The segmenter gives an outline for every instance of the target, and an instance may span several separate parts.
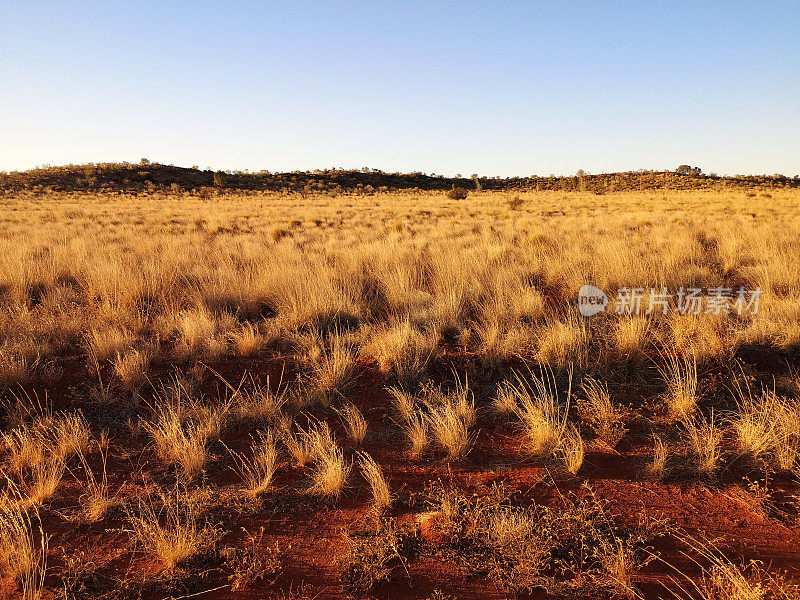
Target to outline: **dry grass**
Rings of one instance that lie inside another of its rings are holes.
[[[22,384],[28,382],[34,369],[38,362],[38,358],[30,359],[23,355],[0,346],[0,390],[18,384]]]
[[[110,361],[130,348],[135,340],[134,335],[129,331],[113,326],[111,327],[94,327],[87,332],[85,345],[89,355],[98,361]]]
[[[771,573],[757,560],[745,565],[737,564],[730,559],[712,542],[687,535],[681,535],[679,539],[687,548],[686,557],[701,570],[700,578],[694,578],[679,568],[669,565],[677,574],[672,579],[675,589],[670,590],[673,598],[680,600],[699,598],[703,600],[797,600],[800,596],[800,589],[796,584],[782,576]]]
[[[673,352],[666,352],[664,356],[665,365],[659,365],[658,370],[666,386],[666,392],[663,397],[670,418],[674,421],[686,419],[694,413],[698,402],[697,379],[697,367],[695,359],[677,355]]]
[[[301,430],[301,435],[306,452],[312,461],[318,461],[338,448],[332,432],[328,423],[324,421],[318,421],[311,419],[307,430]]]
[[[81,496],[80,500],[82,507],[80,517],[83,522],[94,523],[102,520],[111,508],[117,504],[117,500],[110,493],[107,477],[107,445],[101,442],[99,451],[102,463],[99,479],[90,467],[84,453],[77,454],[86,475],[86,492]]]
[[[431,407],[426,419],[427,428],[440,447],[446,451],[448,460],[456,460],[466,455],[471,444],[468,426],[459,414],[456,407],[450,403],[437,407]]]
[[[415,406],[416,402],[414,396],[410,393],[400,388],[390,387],[386,389],[390,393],[396,411],[403,422],[409,421],[414,417],[415,411]]]
[[[418,191],[328,195],[270,192],[201,194],[151,192],[140,194],[25,192],[4,194],[0,230],[0,389],[26,382],[47,385],[60,366],[72,383],[75,349],[84,356],[106,398],[108,385],[129,390],[125,403],[92,404],[92,415],[126,410],[149,436],[155,456],[187,480],[204,472],[226,424],[264,429],[242,453],[231,453],[244,493],[252,498],[274,489],[280,439],[293,462],[311,479],[308,492],[333,499],[344,493],[351,470],[351,451],[339,447],[329,424],[313,419],[336,405],[346,434],[358,445],[366,438],[366,421],[354,404],[356,383],[390,385],[392,415],[406,436],[411,457],[443,456],[452,462],[470,453],[476,429],[476,404],[483,407],[484,385],[519,365],[539,363],[544,371],[514,376],[499,386],[493,406],[498,427],[517,425],[515,442],[525,454],[558,461],[569,474],[582,474],[587,429],[613,447],[625,433],[624,421],[662,426],[646,397],[641,416],[625,414],[605,383],[624,394],[648,373],[637,364],[654,357],[666,390],[663,399],[673,430],[656,431],[650,475],[661,478],[667,467],[667,445],[681,430],[683,445],[670,450],[690,458],[693,469],[707,477],[720,470],[723,421],[698,417],[698,389],[711,389],[736,349],[754,345],[774,347],[791,356],[800,344],[800,195],[796,189],[775,190],[769,203],[755,202],[740,189],[714,191],[581,192],[521,192],[512,212],[498,193],[473,192],[465,202],[453,202],[442,193]],[[44,566],[35,519],[13,510],[35,507],[68,489],[62,474],[81,459],[82,520],[100,522],[113,501],[98,455],[88,456],[89,427],[80,415],[9,404],[2,436],[3,465],[21,491],[16,504],[0,515],[2,568],[38,591]],[[477,531],[470,541],[496,558],[494,575],[503,587],[538,586],[544,573],[538,569],[551,547],[589,530],[581,514],[568,523],[542,509],[484,507],[466,528],[456,502],[440,509],[458,542]],[[611,310],[588,319],[576,312],[576,292],[591,282],[612,296],[620,287],[716,287],[735,281],[763,291],[759,314],[616,314]],[[800,420],[796,394],[778,382],[778,391],[738,394],[738,411],[726,417],[737,452],[762,462],[769,473],[798,474],[800,451]],[[196,501],[183,489],[143,500],[131,519],[136,538],[171,571],[210,543]],[[145,380],[171,361],[183,361],[202,392],[211,393],[205,365],[223,357],[236,366],[282,361],[291,367],[292,391],[249,380],[230,396],[230,406],[212,404],[183,380],[152,393]],[[609,542],[591,569],[602,569],[614,583],[608,593],[630,597],[635,563],[625,546]],[[749,597],[750,589],[723,565],[707,572],[701,597]],[[379,515],[393,500],[381,467],[368,455],[356,458]],[[475,368],[477,402],[466,385],[436,388],[421,382],[436,378],[450,361]],[[574,364],[584,381],[576,402],[585,430],[569,422],[571,387],[564,377]],[[370,431],[380,445],[397,443],[393,437]],[[140,392],[151,406],[135,406]]]
[[[576,475],[580,469],[584,461],[585,451],[584,444],[580,432],[575,426],[571,425],[564,431],[559,443],[555,449],[555,455],[562,463],[567,471],[572,475]]]
[[[578,399],[577,405],[580,417],[591,426],[596,435],[611,447],[615,447],[626,433],[623,421],[623,412],[616,407],[611,400],[608,388],[605,384],[591,378],[585,378],[581,385],[583,396]]]
[[[341,448],[334,446],[327,449],[325,453],[317,458],[315,468],[311,476],[312,480],[308,490],[311,494],[333,499],[338,498],[344,489],[348,477],[351,470],[351,465],[345,458]]]
[[[370,337],[368,343],[364,349],[365,354],[372,356],[377,360],[379,368],[383,373],[390,375],[403,385],[409,385],[419,380],[426,370],[429,363],[435,352],[438,341],[438,337],[433,329],[419,331],[406,319],[401,322],[376,331]]]
[[[348,435],[355,443],[360,444],[364,441],[367,433],[367,422],[360,410],[353,404],[348,402],[340,409],[334,409],[336,413],[340,416],[344,425]]]
[[[294,432],[287,429],[282,436],[282,441],[289,455],[298,467],[305,467],[311,460],[311,456],[304,437],[301,432]]]
[[[765,461],[769,465],[785,472],[796,472],[800,463],[800,404],[798,400],[777,396],[774,391],[765,390],[760,395],[754,396],[748,387],[744,387],[737,382],[735,388],[737,395],[738,410],[730,419],[739,450],[742,454]]]
[[[697,472],[702,476],[709,476],[716,470],[721,454],[721,444],[723,433],[712,414],[710,418],[696,417],[684,421],[683,439]]]
[[[21,588],[20,592],[22,600],[37,600],[41,597],[47,565],[48,538],[41,528],[39,516],[35,509],[25,508],[19,498],[14,499],[15,489],[12,485],[11,494],[3,496],[0,500],[0,564],[3,574],[18,581]]]
[[[288,402],[288,394],[279,381],[277,391],[273,391],[270,385],[269,377],[267,377],[265,385],[257,385],[251,380],[251,388],[239,391],[232,400],[232,413],[239,419],[247,419],[255,421],[275,421],[279,419],[282,411]]]
[[[650,192],[611,193],[602,197],[580,192],[525,192],[518,211],[499,210],[497,193],[473,193],[467,202],[454,204],[441,193],[413,191],[374,195],[306,196],[279,193],[225,194],[212,203],[197,194],[159,194],[157,203],[127,194],[43,194],[34,202],[24,193],[8,196],[2,230],[0,277],[4,305],[13,309],[0,319],[0,383],[23,381],[45,360],[57,356],[74,339],[81,339],[95,360],[105,361],[154,342],[168,342],[168,353],[180,358],[252,355],[300,333],[335,329],[337,323],[356,324],[352,349],[328,347],[318,367],[325,374],[320,393],[335,393],[347,380],[348,353],[374,356],[383,371],[406,383],[424,373],[441,337],[467,343],[491,360],[527,355],[560,370],[571,363],[580,367],[610,344],[617,358],[626,359],[648,349],[649,339],[662,339],[681,355],[705,359],[728,356],[738,345],[764,343],[787,349],[800,341],[797,308],[800,289],[792,275],[799,271],[797,190],[777,190],[770,201],[771,216],[755,209],[744,190],[667,192],[654,203]],[[690,284],[707,289],[724,284],[723,273],[737,273],[749,288],[761,287],[763,300],[758,315],[662,315],[658,309],[645,319],[609,314],[593,317],[612,338],[596,341],[593,329],[574,311],[573,296],[583,283],[592,283],[612,294],[619,287],[666,286],[671,292]],[[269,235],[278,228],[292,233],[275,242]],[[293,221],[325,223],[318,227],[288,226]]]
[[[535,357],[539,363],[555,369],[564,369],[571,365],[582,367],[588,361],[589,343],[589,338],[585,322],[580,316],[576,316],[571,313],[566,320],[554,320],[546,324],[538,336],[538,350]]]
[[[571,378],[566,400],[563,404],[559,400],[555,381],[551,373],[544,371],[540,377],[530,373],[527,379],[516,373],[514,381],[506,381],[503,394],[507,395],[502,402],[513,407],[513,413],[518,420],[521,436],[520,445],[527,454],[546,457],[551,455],[559,447],[566,431],[569,406],[571,395]]]
[[[177,485],[172,493],[159,493],[148,498],[139,500],[136,514],[129,513],[129,518],[135,537],[146,551],[159,560],[167,571],[171,571],[196,554],[213,543],[216,536],[212,530],[201,526],[198,522],[202,512],[201,507],[184,487]]]
[[[316,398],[326,403],[330,401],[334,395],[342,395],[355,384],[355,371],[356,355],[340,335],[335,333],[329,349],[323,349],[320,354],[312,363],[312,371],[311,380],[313,387],[313,393]]]
[[[244,323],[240,328],[235,330],[228,335],[230,342],[238,356],[246,357],[254,355],[263,350],[267,343],[267,339],[259,332],[258,328],[251,323]]]
[[[113,360],[114,370],[117,376],[125,389],[130,390],[135,390],[145,383],[151,359],[151,355],[149,351],[143,350],[132,349],[122,353],[118,352]]]
[[[66,468],[66,464],[63,458],[57,455],[52,455],[45,458],[31,467],[28,477],[24,480],[24,490],[27,497],[33,504],[42,504],[51,498],[55,493],[63,478]]]
[[[189,479],[193,478],[203,469],[208,458],[208,442],[219,437],[229,406],[225,405],[213,408],[204,405],[192,396],[185,383],[175,380],[170,388],[163,388],[155,403],[153,422],[146,422],[142,425],[152,438],[156,453],[167,465],[176,465],[180,467],[184,476]]]
[[[555,450],[556,457],[560,459],[568,473],[572,475],[577,475],[583,463],[584,453],[583,439],[580,432],[574,425],[570,425],[564,433],[558,445]]]
[[[657,479],[661,479],[665,472],[668,456],[668,450],[662,439],[654,435],[653,442],[653,456],[651,461],[646,467],[646,472],[648,475]]]
[[[428,420],[424,414],[420,413],[414,413],[409,419],[402,422],[401,427],[408,440],[410,445],[409,454],[412,458],[419,458],[426,449],[428,445]]]
[[[375,513],[379,515],[390,506],[392,500],[390,490],[380,466],[371,456],[366,453],[359,454],[359,467],[363,476],[369,485],[372,493],[372,506]]]
[[[17,476],[30,501],[39,504],[49,499],[55,492],[64,475],[67,461],[74,455],[84,452],[88,448],[90,434],[86,421],[79,412],[55,416],[48,414],[37,418],[30,424],[24,424],[2,435],[2,443],[6,456],[6,464],[11,472]]]
[[[431,390],[426,395],[425,405],[426,411],[424,417],[426,429],[441,448],[446,452],[448,460],[458,460],[466,455],[473,441],[469,430],[475,424],[476,413],[471,393],[466,385],[457,380],[455,390],[449,394],[444,394],[439,390]],[[406,424],[411,427],[416,426],[413,421]],[[412,438],[412,455],[414,452],[414,443]],[[411,431],[415,434],[419,435],[420,431]]]
[[[259,432],[257,438],[251,446],[250,457],[230,450],[231,456],[236,466],[236,470],[244,482],[246,494],[251,497],[255,497],[270,490],[277,467],[278,453],[273,432],[269,430],[266,434]]]
[[[614,347],[617,353],[622,357],[628,360],[635,360],[643,358],[648,343],[648,339],[650,332],[650,322],[648,318],[637,316],[632,316],[621,318],[615,323],[614,338]]]
[[[573,367],[614,383],[647,375],[635,363],[657,353],[668,418],[683,434],[683,450],[698,473],[713,476],[722,460],[721,421],[698,417],[698,367],[724,365],[736,349],[753,343],[792,352],[800,345],[800,215],[798,190],[777,190],[766,208],[732,187],[724,191],[607,193],[525,192],[510,212],[496,193],[476,192],[465,202],[452,202],[441,193],[416,191],[370,194],[219,193],[211,199],[195,194],[62,194],[51,192],[5,194],[0,231],[0,388],[27,382],[44,383],[80,347],[103,385],[128,388],[131,411],[152,364],[183,360],[205,394],[210,389],[203,364],[225,357],[277,358],[300,370],[299,390],[292,393],[251,381],[231,396],[231,407],[211,405],[181,381],[159,391],[142,423],[157,456],[189,480],[203,471],[228,416],[271,428],[233,461],[247,495],[256,496],[272,489],[281,438],[293,463],[309,469],[311,493],[334,499],[344,492],[351,469],[350,454],[338,446],[329,425],[309,416],[329,413],[314,403],[337,406],[346,432],[358,445],[366,436],[365,418],[348,399],[359,380],[369,384],[373,360],[390,390],[396,419],[408,439],[411,457],[432,449],[452,462],[469,453],[476,428],[476,402],[465,384],[452,391],[419,384],[451,360],[467,360],[485,382],[514,365],[540,362],[544,372],[513,377],[498,388],[494,411],[518,426],[519,447],[528,455],[557,459],[568,473],[580,474],[585,450],[580,430],[568,421],[572,393],[561,377]],[[32,508],[67,488],[59,483],[76,453],[84,465],[83,520],[102,521],[111,501],[105,474],[87,467],[89,428],[81,416],[10,406],[2,436],[4,466],[22,490],[18,505]],[[763,292],[759,314],[617,315],[612,310],[586,320],[576,311],[575,296],[582,284],[593,283],[613,296],[620,287],[715,287],[735,280]],[[800,412],[792,392],[740,393],[738,411],[728,417],[736,450],[785,475],[799,472]],[[184,489],[171,497],[151,496],[131,518],[137,538],[171,570],[208,542],[196,504]],[[481,521],[481,542],[499,555],[497,569],[519,566],[514,585],[535,585],[537,560],[557,536],[543,537],[534,513],[503,509]],[[586,427],[613,448],[623,434],[625,415],[601,381],[584,377],[577,407]],[[632,560],[623,546],[610,544],[600,563],[614,582],[613,594],[632,595]],[[378,514],[392,501],[381,467],[364,453],[357,460]],[[707,574],[709,597],[748,596],[747,588],[722,568]],[[657,431],[650,473],[661,478],[666,468],[668,431]],[[21,578],[40,579],[35,543],[21,554],[35,557],[16,569],[4,558],[4,568]],[[37,520],[21,524],[11,511],[0,531],[17,531],[24,547]],[[15,547],[10,534],[2,533],[4,557]]]

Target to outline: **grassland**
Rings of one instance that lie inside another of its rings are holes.
[[[0,506],[0,596],[31,598],[263,598],[416,597],[420,598],[599,597],[795,598],[800,541],[800,370],[800,190],[726,188],[705,190],[577,191],[482,191],[454,201],[443,191],[202,191],[8,192],[0,198],[0,383],[3,403],[3,497]],[[579,315],[576,293],[586,283],[614,295],[619,288],[761,290],[758,312],[686,314],[649,308],[645,292],[641,314]]]

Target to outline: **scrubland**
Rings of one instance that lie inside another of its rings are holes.
[[[531,597],[798,598],[800,435],[800,190],[743,190],[617,192],[472,192],[461,201],[440,192],[335,193],[217,192],[210,194],[8,192],[0,198],[0,386],[2,397],[0,532],[0,593],[10,598],[329,598],[347,597],[488,598]],[[760,289],[758,311],[687,314],[648,303],[648,289]],[[578,313],[577,293],[587,283],[610,295],[609,310],[587,318]],[[640,314],[616,314],[613,295],[621,288],[644,288]]]

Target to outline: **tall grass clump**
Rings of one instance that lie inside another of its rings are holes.
[[[455,390],[446,394],[438,390],[432,390],[427,393],[424,404],[427,411],[424,418],[427,429],[437,443],[446,453],[448,460],[456,460],[466,455],[473,441],[470,431],[475,422],[476,414],[473,396],[466,383],[457,380]]]
[[[664,364],[657,367],[659,373],[666,387],[666,391],[663,396],[669,417],[674,421],[683,420],[691,416],[695,411],[698,401],[698,385],[696,360],[692,357],[680,356],[674,352],[662,353]]]
[[[17,581],[20,587],[20,597],[24,600],[39,600],[44,586],[44,581],[47,565],[48,538],[42,529],[38,512],[35,507],[26,508],[21,495],[14,485],[9,482],[9,492],[0,499],[0,567],[5,575]]]
[[[219,436],[229,407],[225,405],[213,408],[204,405],[192,395],[183,382],[175,380],[171,387],[163,387],[153,406],[154,417],[153,421],[144,423],[143,427],[151,435],[157,456],[168,465],[176,465],[180,467],[184,476],[188,479],[195,477],[204,467],[208,458],[208,443]]]
[[[517,418],[520,435],[520,444],[523,451],[531,455],[547,457],[552,455],[565,437],[571,393],[571,377],[565,401],[560,402],[554,375],[549,371],[543,371],[541,376],[537,376],[530,371],[527,379],[515,372],[513,380],[506,381],[501,392],[504,396],[503,403],[509,406],[513,414]]]
[[[275,472],[277,468],[278,453],[273,432],[269,431],[265,433],[259,432],[257,437],[251,445],[251,451],[249,457],[234,451],[230,451],[237,472],[244,482],[246,494],[251,497],[256,497],[266,492],[271,488]]]
[[[391,503],[391,495],[390,490],[380,466],[371,456],[364,452],[359,455],[359,467],[363,476],[370,487],[372,494],[372,506],[375,513],[379,516]]]
[[[135,513],[129,508],[128,517],[135,537],[145,550],[160,561],[167,572],[171,571],[211,544],[216,536],[214,531],[200,525],[201,507],[184,486],[176,485],[174,491],[169,493],[161,492],[139,501]]]

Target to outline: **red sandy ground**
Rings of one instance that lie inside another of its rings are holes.
[[[480,410],[475,444],[466,458],[451,465],[429,458],[415,462],[404,455],[404,439],[392,419],[390,397],[384,388],[385,380],[372,365],[363,364],[356,392],[349,397],[363,411],[370,425],[364,448],[380,463],[398,501],[389,513],[402,524],[419,527],[418,535],[436,544],[436,534],[430,522],[418,523],[421,510],[404,501],[435,480],[451,483],[470,493],[484,494],[492,483],[501,483],[532,502],[549,504],[562,495],[572,494],[577,498],[591,494],[607,503],[607,511],[620,523],[635,525],[642,516],[666,520],[672,526],[716,539],[732,559],[747,561],[754,559],[795,576],[800,556],[800,530],[794,513],[777,515],[755,503],[744,482],[745,467],[731,463],[717,480],[704,482],[691,477],[665,482],[649,481],[640,475],[651,449],[651,421],[640,417],[629,424],[630,432],[616,450],[589,441],[584,465],[577,478],[566,477],[522,457],[515,447],[513,424],[500,421],[487,410]],[[224,574],[209,568],[184,594],[158,581],[161,567],[133,543],[124,512],[116,510],[98,524],[82,525],[69,518],[77,510],[82,474],[67,475],[58,492],[42,511],[43,528],[50,537],[46,596],[56,597],[63,557],[83,552],[98,565],[98,588],[104,592],[69,597],[103,598],[113,578],[144,582],[138,587],[144,600],[189,596],[205,600],[272,598],[305,585],[310,598],[350,598],[340,579],[340,560],[347,550],[346,533],[368,530],[373,524],[367,488],[355,470],[348,489],[338,501],[326,503],[303,493],[308,472],[281,462],[274,491],[266,495],[260,507],[248,510],[235,501],[237,476],[232,473],[222,445],[212,446],[215,456],[204,477],[217,491],[210,512],[224,531],[217,546],[236,546],[246,535],[264,528],[263,544],[280,548],[284,567],[280,574],[255,583],[252,588],[232,591]],[[369,596],[384,599],[427,598],[436,590],[458,599],[499,599],[511,597],[498,584],[435,558],[418,558],[394,569],[390,582],[377,584]],[[123,427],[110,434],[109,481],[122,498],[132,497],[155,482],[167,486],[176,480],[153,456],[144,438],[133,438]],[[284,367],[282,360],[231,360],[212,367],[235,386],[246,371],[261,381],[277,381]],[[673,570],[656,560],[637,575],[636,584],[646,598],[663,596]],[[77,367],[66,372],[56,387],[35,389],[40,398],[45,392],[57,409],[75,401],[67,389],[90,381],[90,375]],[[668,562],[692,574],[698,570],[670,537],[659,537],[652,547]],[[241,451],[248,447],[250,431],[239,428],[224,434],[225,445]],[[644,379],[633,380],[619,389],[631,391],[631,404],[652,392]],[[770,486],[788,498],[798,490],[790,481],[770,480]],[[0,598],[19,598],[17,586],[7,578],[0,582]],[[208,376],[203,387],[208,395],[224,389],[216,377]],[[337,440],[350,450],[356,450],[331,417]],[[167,377],[173,368],[164,364],[151,378]],[[488,395],[476,394],[478,407],[487,408]],[[549,597],[538,589],[527,598]],[[91,467],[100,470],[95,453]],[[92,421],[92,408],[82,407]]]

